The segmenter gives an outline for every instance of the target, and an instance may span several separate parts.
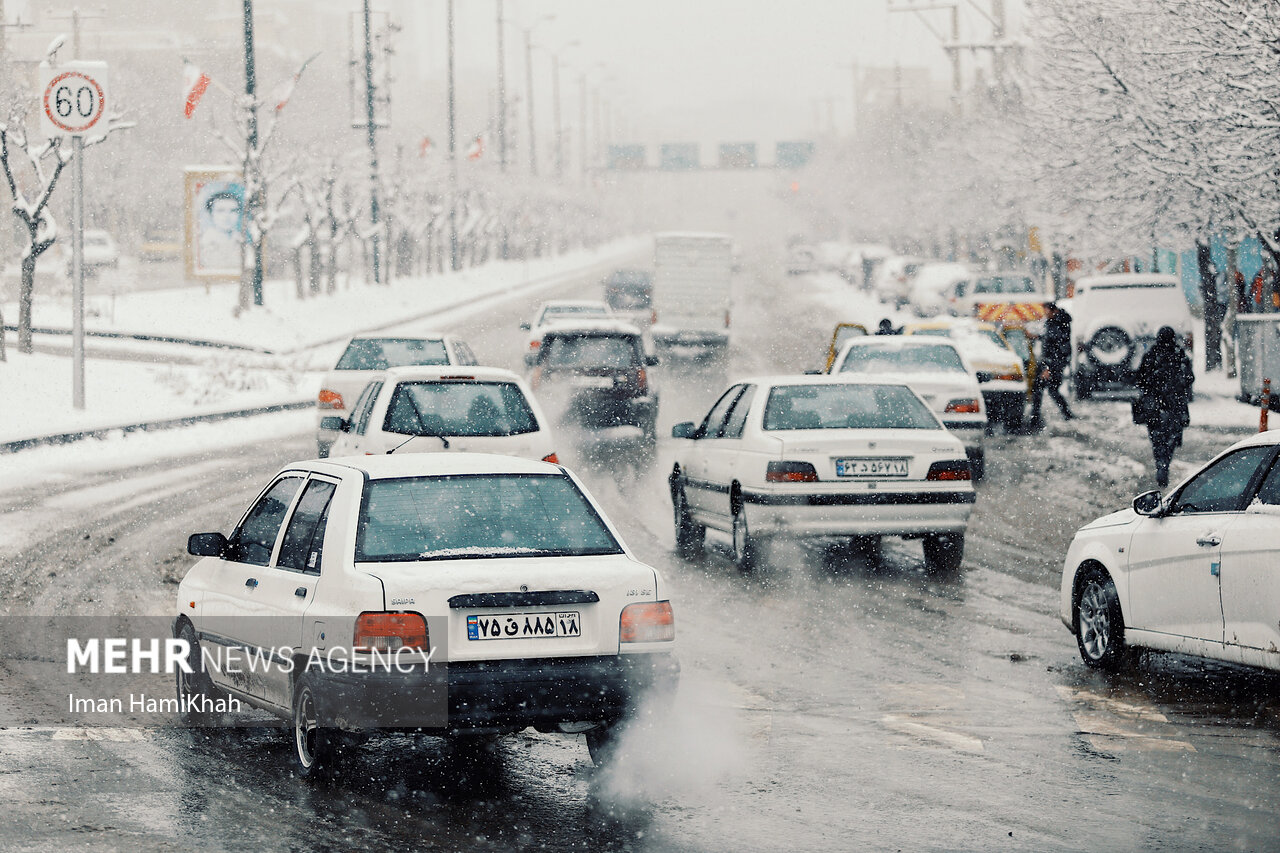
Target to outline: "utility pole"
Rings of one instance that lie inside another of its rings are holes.
[[[498,76],[497,85],[497,95],[498,109],[496,129],[498,140],[499,162],[501,172],[506,172],[507,160],[506,115],[507,110],[505,88],[505,66],[504,33],[503,0],[496,0],[497,18],[497,47],[498,55],[497,72]]]
[[[525,49],[525,74],[527,90],[527,115],[529,130],[529,167],[531,176],[538,176],[538,161],[536,149],[536,129],[534,111],[534,82],[532,60],[532,53],[533,49],[532,36],[533,30],[541,23],[554,20],[555,16],[551,14],[544,14],[527,27],[520,27],[524,35]]]
[[[247,191],[245,201],[244,219],[252,223],[264,200],[261,196],[261,181],[258,145],[258,124],[256,90],[256,68],[255,63],[253,9],[252,0],[243,0],[246,104],[248,109],[244,170]],[[260,236],[252,240],[253,269],[249,272],[253,306],[263,305],[263,262]],[[247,308],[245,290],[242,286],[240,304],[242,308]],[[246,270],[242,251],[242,282]]]
[[[909,0],[899,3],[889,0],[889,12],[912,12],[921,22],[939,41],[949,56],[952,74],[952,93],[954,109],[959,113],[961,102],[962,77],[960,49],[959,8],[959,0],[925,0],[921,2]],[[951,32],[949,39],[940,31],[933,26],[923,13],[929,11],[946,11],[950,12]]]
[[[457,192],[458,182],[456,156],[455,72],[454,7],[454,0],[447,0],[448,114],[449,208],[450,256],[451,269],[457,271],[460,266],[457,227]]]
[[[555,133],[555,173],[557,178],[561,178],[563,174],[563,126],[561,118],[560,93],[560,73],[558,53],[552,53],[553,69],[553,110]]]
[[[366,105],[366,120],[367,142],[370,160],[370,208],[372,231],[371,247],[372,273],[374,283],[381,283],[380,225],[379,188],[379,170],[376,131],[375,102],[375,92],[373,78],[373,59],[370,0],[363,0],[362,8],[364,31],[364,66]]]
[[[580,80],[581,85],[580,98],[580,162],[582,180],[585,186],[587,181],[588,163],[588,133],[587,118],[588,96],[587,86],[588,72],[583,71]]]

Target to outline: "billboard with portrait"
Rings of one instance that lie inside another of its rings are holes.
[[[186,270],[188,277],[200,279],[236,279],[240,277],[246,237],[244,214],[244,182],[240,171],[231,167],[190,167],[185,170],[185,190]]]

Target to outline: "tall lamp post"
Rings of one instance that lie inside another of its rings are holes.
[[[582,71],[580,75],[580,112],[579,123],[580,167],[583,183],[586,183],[589,169],[588,124],[588,79],[592,72],[601,70],[607,67],[604,63],[600,62]],[[598,109],[596,118],[598,134]],[[598,89],[597,91],[597,106],[598,104]]]
[[[448,104],[449,216],[450,268],[455,271],[459,269],[460,263],[457,228],[457,187],[455,85],[454,0],[447,1]]]
[[[532,70],[532,32],[541,23],[554,20],[555,16],[551,14],[545,14],[537,18],[530,26],[520,28],[524,35],[525,47],[525,68],[527,91],[527,110],[529,129],[529,158],[530,174],[534,176],[538,175],[538,165],[536,149],[536,134],[534,112],[534,82]]]
[[[565,44],[556,51],[551,52],[553,71],[553,110],[554,114],[556,154],[555,161],[557,178],[562,177],[564,169],[563,128],[560,103],[560,55],[565,51],[579,44],[579,40],[574,40]]]

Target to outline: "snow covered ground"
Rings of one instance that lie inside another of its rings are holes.
[[[250,348],[246,350],[90,337],[87,342],[84,410],[72,408],[72,364],[65,353],[18,354],[9,332],[6,362],[0,363],[0,394],[6,402],[6,415],[0,422],[0,442],[225,411],[314,400],[322,374],[334,363],[347,336],[427,317],[443,325],[490,302],[553,285],[572,274],[610,266],[648,246],[645,239],[625,239],[600,248],[523,262],[497,262],[455,273],[399,279],[388,287],[345,285],[335,294],[298,300],[292,281],[268,281],[263,306],[236,317],[237,284],[225,283],[95,296],[86,301],[86,329],[123,335],[167,336]],[[34,327],[67,328],[70,324],[70,301],[64,296],[38,297],[33,312]],[[70,349],[67,336],[41,336],[38,345]],[[5,304],[4,317],[10,321],[17,316],[16,304]]]

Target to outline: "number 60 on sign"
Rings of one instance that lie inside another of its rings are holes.
[[[87,135],[99,131],[99,123],[105,114],[109,98],[107,82],[107,64],[100,62],[71,62],[55,66],[41,66],[39,98],[42,130],[48,138]]]

